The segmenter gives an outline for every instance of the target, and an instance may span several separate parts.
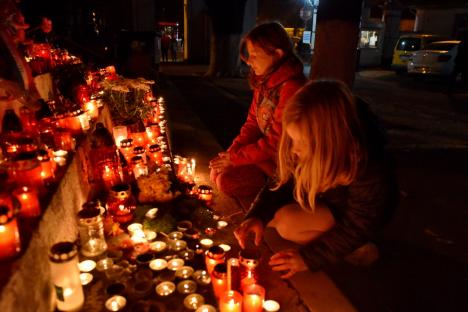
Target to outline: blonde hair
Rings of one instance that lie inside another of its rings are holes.
[[[298,91],[289,101],[283,113],[283,131],[280,143],[279,152],[278,172],[279,178],[276,188],[284,184],[294,176],[295,181],[294,190],[294,197],[304,210],[314,212],[317,195],[340,185],[348,185],[356,178],[359,162],[365,160],[364,143],[364,137],[354,97],[351,92],[344,83],[336,81],[319,80],[310,82]],[[295,125],[300,132],[303,140],[304,155],[302,155],[300,161],[292,151],[292,140],[286,132],[289,125]]]

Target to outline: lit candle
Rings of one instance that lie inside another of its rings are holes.
[[[78,265],[80,271],[83,272],[90,272],[96,268],[96,262],[92,260],[83,260],[85,261],[81,261]]]
[[[169,281],[164,281],[166,282],[162,282],[156,286],[156,292],[159,296],[164,297],[168,296],[174,292],[176,288],[175,284]]]
[[[168,261],[167,267],[169,270],[176,271],[184,265],[184,261],[185,260],[176,258],[177,259],[172,259]]]
[[[25,186],[18,188],[13,191],[13,195],[17,198],[21,205],[20,215],[26,217],[34,217],[39,216],[41,211],[39,202],[38,193],[36,189]]]
[[[120,183],[120,179],[116,171],[111,169],[112,168],[108,165],[104,165],[103,171],[102,174],[102,181],[104,182],[104,186],[108,189],[109,189],[113,186]]]
[[[164,270],[167,266],[167,261],[163,259],[153,259],[149,264],[150,269],[154,270],[155,271],[159,271]]]
[[[128,138],[128,131],[126,126],[114,126],[112,132],[113,130],[113,135],[115,143],[116,146],[120,146],[122,140],[124,140]]]
[[[153,124],[146,127],[146,134],[149,142],[152,143],[156,142],[158,136],[160,136],[160,129],[158,124]]]
[[[98,261],[96,265],[96,269],[101,272],[105,271],[111,267],[113,266],[113,260],[109,258],[105,258]]]
[[[221,220],[217,222],[217,228],[220,229],[225,228],[228,224],[229,223],[223,220]]]
[[[153,231],[149,230],[145,230],[143,231],[145,236],[147,240],[148,241],[152,241],[157,237],[157,233]]]
[[[279,303],[274,300],[265,300],[263,304],[263,309],[268,312],[276,312],[280,310],[280,306]]]
[[[231,246],[227,244],[220,244],[219,247],[220,247],[226,252],[230,251],[231,250]]]
[[[175,231],[170,233],[169,232],[168,236],[170,239],[175,240],[179,240],[183,237],[183,233],[179,231]]]
[[[91,100],[87,102],[86,102],[84,106],[84,109],[90,119],[97,119],[99,115],[99,111],[97,105],[97,101],[95,100]]]
[[[165,250],[167,246],[167,244],[165,242],[161,241],[155,241],[149,245],[150,250],[157,252],[161,252]]]
[[[118,311],[122,310],[125,306],[127,301],[125,297],[118,295],[117,295],[110,297],[105,303],[105,307],[110,311]]]
[[[198,270],[193,273],[193,279],[200,285],[205,286],[211,283],[211,278],[209,274],[206,270]]]
[[[263,302],[265,295],[265,289],[261,286],[256,284],[252,284],[244,288],[243,293],[243,309],[250,312],[262,312],[263,306]]]
[[[204,297],[199,294],[189,294],[184,300],[184,305],[187,309],[192,310],[194,310],[202,306],[204,303],[205,302]]]
[[[212,189],[210,186],[206,185],[200,185],[198,188],[198,193],[199,199],[204,201],[208,204],[211,203],[213,194],[212,193]]]
[[[20,251],[21,247],[19,233],[16,219],[15,215],[8,207],[4,206],[0,206],[0,259],[5,259],[16,255]]]
[[[241,312],[242,310],[242,295],[239,293],[235,291],[230,290],[228,291],[227,291],[221,296],[219,305],[220,311],[221,312]]]
[[[217,311],[215,307],[211,305],[205,304],[203,305],[198,308],[197,308],[196,312],[215,312]]]
[[[137,231],[141,231],[143,229],[143,225],[140,223],[133,223],[128,226],[127,227],[128,232],[131,234],[132,234]]]
[[[180,294],[190,294],[195,292],[197,288],[197,285],[195,281],[191,280],[184,280],[180,282],[179,282],[177,286],[177,289]]]
[[[93,279],[93,275],[90,273],[81,273],[80,276],[81,284],[84,286],[90,284]]]
[[[214,268],[213,272],[211,275],[213,290],[215,297],[219,299],[223,293],[227,290],[228,290],[227,271],[227,267],[225,263],[221,263],[223,264],[217,264]]]
[[[182,266],[182,267],[178,269],[175,273],[175,276],[181,279],[187,279],[191,277],[194,272],[194,270],[192,267],[188,266]]]
[[[138,146],[145,146],[146,144],[146,132],[136,132],[131,134],[131,138],[133,139],[135,145]]]
[[[57,156],[55,157],[54,158],[54,162],[59,166],[64,166],[66,163],[66,158]]]
[[[185,249],[187,247],[187,243],[183,240],[170,240],[169,242],[169,246],[171,250],[178,251]]]
[[[204,249],[208,249],[213,246],[214,243],[212,239],[206,238],[200,240],[200,243]]]

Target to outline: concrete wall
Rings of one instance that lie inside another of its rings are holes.
[[[414,31],[432,33],[450,37],[454,37],[456,30],[456,17],[458,14],[463,15],[468,15],[468,9],[464,9],[460,8],[461,9],[418,9],[417,11],[415,24]]]

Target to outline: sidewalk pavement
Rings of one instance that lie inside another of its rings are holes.
[[[214,118],[211,122],[225,123],[224,131],[231,131],[234,137],[238,131],[243,120],[230,120],[225,117],[230,116],[229,109],[242,109],[246,111],[250,103],[251,91],[246,83],[227,79],[211,81],[202,81],[201,76],[205,70],[206,66],[191,66],[188,70],[181,65],[173,65],[163,67],[160,82],[160,93],[165,98],[169,115],[169,125],[172,149],[174,153],[186,157],[195,158],[197,163],[196,174],[196,184],[210,184],[208,166],[209,160],[225,148],[230,142],[225,141],[220,145],[215,137],[206,129],[204,122],[210,122],[209,118]],[[282,281],[278,274],[269,277],[269,282],[277,285],[269,297],[283,302],[282,311],[306,311],[329,312],[335,311],[346,312],[357,311],[334,283],[324,272],[313,273],[308,271],[297,274],[290,281]],[[224,216],[228,216],[233,229],[241,222],[246,206],[215,192],[215,209]],[[292,246],[283,240],[273,230],[266,233],[265,238],[267,250],[262,253],[265,261],[275,252]],[[198,88],[193,92],[200,92],[209,97],[210,101],[199,102],[200,98],[194,97],[186,98],[179,88]],[[222,104],[227,107],[225,116],[210,116],[209,106]],[[206,113],[203,122],[193,110],[194,105],[206,107]],[[194,78],[198,76],[196,85],[190,85]],[[236,94],[231,93],[234,86]],[[186,78],[192,76],[190,80]]]

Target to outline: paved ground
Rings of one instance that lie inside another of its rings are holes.
[[[326,272],[359,311],[468,311],[468,303],[464,297],[468,292],[468,262],[467,241],[468,197],[466,190],[468,183],[467,147],[468,131],[468,102],[463,92],[448,96],[446,85],[433,81],[416,80],[410,77],[398,77],[387,71],[369,70],[358,73],[354,91],[370,100],[372,109],[384,120],[390,136],[390,148],[395,156],[400,186],[400,204],[393,222],[383,231],[378,241],[382,256],[373,267],[361,268],[343,264],[328,268]],[[251,94],[243,79],[205,80],[201,76],[206,67],[171,64],[163,67],[161,90],[169,96],[168,102],[178,103],[172,113],[174,136],[173,148],[176,152],[197,158],[201,182],[206,181],[207,162],[217,152],[228,146],[244,121]],[[232,202],[226,209],[236,209]]]

